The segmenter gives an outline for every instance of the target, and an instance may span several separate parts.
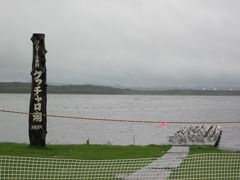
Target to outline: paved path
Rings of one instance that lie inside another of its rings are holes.
[[[124,180],[157,180],[165,180],[170,175],[171,171],[178,167],[181,163],[188,155],[189,151],[189,147],[187,146],[172,146],[164,155],[155,161],[130,175],[130,176],[124,178]]]

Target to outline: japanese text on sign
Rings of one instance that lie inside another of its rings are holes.
[[[33,74],[33,78],[35,83],[34,92],[34,112],[32,116],[33,118],[33,122],[36,122],[41,123],[42,121],[42,111],[41,113],[42,107],[42,98],[40,94],[42,91],[41,86],[43,81],[41,77],[42,77],[42,71],[40,70],[35,70]],[[36,41],[35,46],[36,53],[35,58],[35,68],[40,68],[39,67],[39,41]]]

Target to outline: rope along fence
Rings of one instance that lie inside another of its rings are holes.
[[[228,179],[236,180],[240,178],[240,153],[212,153],[210,154],[203,154],[191,155],[184,157],[179,156],[176,158],[153,158],[131,159],[105,160],[84,160],[68,159],[46,158],[0,156],[0,179],[7,180],[43,180],[41,179],[50,180],[77,180],[82,179],[87,180],[100,179],[105,180],[112,179],[133,180],[142,179],[146,180],[153,179],[190,180],[211,179],[211,180]]]
[[[162,121],[158,121],[142,120],[137,120],[119,119],[101,118],[85,117],[73,116],[61,115],[57,115],[47,114],[49,115],[43,114],[44,116],[56,118],[72,119],[83,120],[100,121],[116,122],[129,123],[152,123],[150,124],[157,123],[162,123]],[[240,123],[240,121],[216,121],[212,122],[208,121],[170,121],[167,123],[174,124],[200,124],[204,123],[211,124],[216,123],[220,124],[227,123]],[[8,110],[0,109],[0,112],[6,113],[10,113],[26,115],[34,114],[35,113],[30,113],[18,111]]]

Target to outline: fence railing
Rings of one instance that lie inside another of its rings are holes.
[[[3,180],[43,180],[41,179],[50,180],[81,180],[100,179],[104,180],[113,179],[137,180],[142,179],[148,180],[155,179],[197,180],[208,179],[228,179],[235,180],[240,179],[240,153],[211,153],[207,154],[202,154],[190,155],[186,157],[181,156],[175,157],[170,157],[131,159],[103,160],[82,160],[72,159],[50,158],[25,157],[5,156],[0,156],[0,179]]]

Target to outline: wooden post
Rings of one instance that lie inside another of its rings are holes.
[[[31,71],[32,81],[31,96],[30,100],[29,117],[29,133],[30,145],[33,146],[40,146],[42,147],[46,145],[45,141],[46,137],[47,129],[46,131],[47,117],[47,111],[46,109],[47,97],[46,70],[46,62],[45,55],[47,52],[45,48],[45,41],[44,43],[45,34],[33,34],[31,40],[33,43],[33,52],[32,73]]]

